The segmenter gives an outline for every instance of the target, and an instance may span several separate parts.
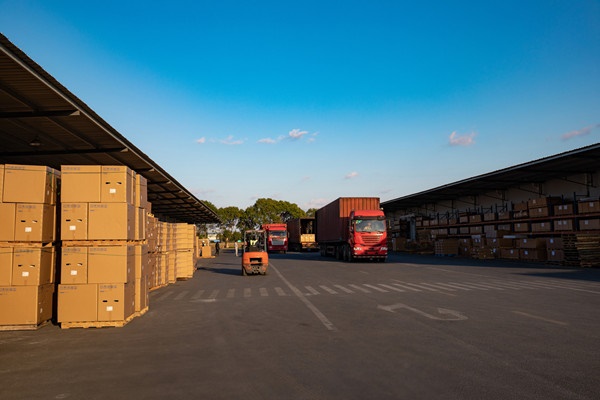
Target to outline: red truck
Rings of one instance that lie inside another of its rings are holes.
[[[320,248],[322,256],[334,256],[338,259],[342,259],[346,261],[352,261],[356,259],[370,259],[385,262],[388,254],[385,215],[380,206],[380,198],[370,197],[341,197],[316,211],[316,240]]]
[[[288,242],[287,225],[284,223],[272,223],[270,224],[263,224],[261,229],[265,230],[267,235],[267,248],[269,252],[281,252],[286,253],[288,249]]]
[[[289,248],[293,251],[308,251],[317,250],[318,246],[315,239],[315,217],[303,217],[292,219],[287,221],[287,226],[289,241]]]

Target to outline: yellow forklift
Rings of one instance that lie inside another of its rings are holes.
[[[241,269],[243,277],[249,274],[257,274],[266,275],[269,263],[267,249],[267,236],[265,230],[246,230],[244,233],[242,253],[242,267]]]

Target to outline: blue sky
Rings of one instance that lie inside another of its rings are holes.
[[[600,142],[600,2],[596,0],[552,1],[312,1],[293,2],[279,1],[65,1],[0,0],[0,31],[103,118],[198,197],[219,207],[234,206],[245,208],[261,197],[290,201],[305,209],[321,206],[340,196],[378,196],[384,201],[569,150]]]

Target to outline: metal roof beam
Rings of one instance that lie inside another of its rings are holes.
[[[41,111],[12,112],[0,112],[0,119],[13,119],[20,118],[18,119],[29,118],[41,118],[56,117],[79,116],[81,111],[74,109],[69,109],[67,110]]]

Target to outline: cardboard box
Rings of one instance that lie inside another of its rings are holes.
[[[120,283],[133,282],[135,275],[135,246],[129,245],[118,245],[116,246],[96,246],[88,248],[88,283]]]
[[[514,226],[514,232],[528,232],[530,231],[530,227],[529,222],[523,222],[519,223],[515,223]]]
[[[89,284],[67,285],[62,284],[58,286],[58,297],[57,322],[86,322],[97,321],[98,317],[98,285],[94,284]]]
[[[61,240],[67,241],[88,240],[88,203],[61,203],[61,228],[60,232]]]
[[[600,212],[600,201],[596,200],[593,200],[589,201],[580,201],[578,204],[578,210],[579,214],[593,213],[597,213]]]
[[[134,200],[133,196],[134,192],[134,184],[133,171],[129,168],[125,166],[102,166],[101,189],[101,202],[120,203],[125,203],[134,204]]]
[[[529,217],[534,218],[544,217],[548,217],[550,214],[550,209],[547,207],[538,207],[534,208],[530,208],[529,211]]]
[[[134,254],[134,277],[136,280],[148,275],[148,267],[147,269],[148,261],[148,244],[136,244],[134,247],[135,256]]]
[[[562,204],[558,205],[554,205],[554,215],[558,216],[567,215],[571,215],[575,213],[574,210],[573,204]]]
[[[5,247],[0,247],[0,286],[12,286],[12,279],[13,257],[13,246],[7,246]]]
[[[134,313],[135,307],[135,289],[134,282],[122,283],[102,284],[98,285],[98,321],[122,321],[127,319]]]
[[[579,222],[579,230],[600,230],[600,219],[580,219]]]
[[[148,277],[144,275],[144,277],[135,280],[135,286],[134,290],[135,296],[135,302],[134,311],[139,312],[143,310],[149,306],[149,302]]]
[[[528,261],[545,261],[547,258],[547,252],[545,248],[541,248],[543,249],[520,249],[520,259]]]
[[[134,234],[134,240],[146,240],[146,227],[147,223],[146,219],[147,217],[146,210],[142,208],[137,208],[136,206],[134,214],[135,219],[134,226],[135,229]]]
[[[3,202],[26,203],[51,204],[56,204],[58,180],[60,176],[60,172],[49,167],[43,166],[5,164],[3,195]]]
[[[101,202],[101,191],[102,167],[99,165],[63,165],[61,168],[61,202],[72,203]]]
[[[3,201],[3,197],[4,179],[4,164],[0,164],[0,203],[4,202]]]
[[[14,241],[15,235],[16,209],[16,203],[0,203],[0,242],[7,241]]]
[[[61,247],[61,260],[60,283],[72,285],[75,284],[84,284],[88,283],[87,279],[88,273],[88,247],[84,246],[77,246],[73,247]]]
[[[546,244],[546,239],[544,238],[520,238],[522,239],[517,239],[517,246],[521,249],[528,249],[545,248]]]
[[[147,179],[140,174],[136,174],[136,179],[135,183],[136,191],[135,189],[136,195],[134,203],[135,207],[146,208],[147,206]]]
[[[553,225],[552,221],[546,221],[544,222],[537,222],[531,223],[531,226],[532,232],[551,232],[553,229]]]
[[[135,233],[135,207],[127,203],[89,203],[88,222],[88,240],[133,240]]]
[[[555,220],[554,223],[554,227],[555,231],[573,231],[574,229],[574,220],[572,219],[567,219],[565,220]]]
[[[562,202],[562,198],[558,197],[546,196],[548,197],[542,197],[528,200],[528,208],[530,209],[540,207],[551,207],[557,204],[563,203]]]
[[[16,205],[15,228],[15,241],[32,242],[53,242],[55,239],[56,225],[55,227],[56,215],[56,206],[45,204],[21,203]]]
[[[14,326],[19,325],[38,325],[52,318],[54,285],[52,284],[37,286],[22,286],[0,287],[0,318],[0,325]]]
[[[492,248],[512,248],[514,247],[514,243],[513,239],[495,238],[487,238],[486,241],[487,246],[491,247]]]
[[[550,261],[556,262],[560,262],[564,261],[565,257],[564,254],[564,250],[560,249],[547,249],[547,260]]]
[[[519,250],[517,249],[509,249],[501,248],[500,251],[500,257],[504,259],[519,259]]]
[[[560,237],[556,237],[558,238],[547,238],[546,241],[546,247],[549,249],[563,249],[564,247],[564,243],[562,238]]]
[[[42,285],[54,282],[55,266],[55,248],[52,246],[40,246],[36,247],[14,247],[13,254],[12,286],[35,286]]]

